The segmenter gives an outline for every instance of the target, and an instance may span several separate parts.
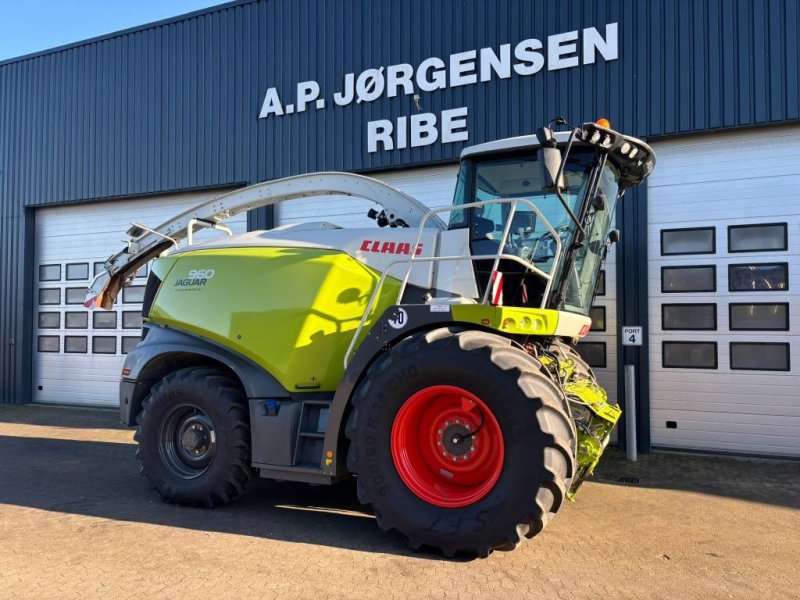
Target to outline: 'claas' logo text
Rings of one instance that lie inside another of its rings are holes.
[[[401,255],[410,255],[412,244],[403,242],[399,243],[387,241],[364,240],[361,245],[360,251],[364,252]],[[419,243],[416,248],[415,255],[419,256],[422,252],[423,244]]]

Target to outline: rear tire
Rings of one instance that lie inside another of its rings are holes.
[[[412,547],[433,546],[450,556],[459,553],[486,556],[493,550],[511,550],[525,537],[539,534],[563,503],[574,469],[574,426],[563,407],[560,391],[540,370],[537,362],[507,339],[487,332],[440,329],[411,337],[386,352],[371,365],[355,391],[346,433],[350,441],[348,468],[356,475],[360,502],[372,505],[381,529],[400,531]],[[449,428],[466,424],[475,432],[473,446],[453,444],[438,453],[452,436]],[[409,438],[403,423],[409,419],[419,432],[419,440]],[[473,459],[477,468],[469,469]]]
[[[142,472],[164,501],[178,504],[211,507],[231,502],[243,494],[254,481],[255,472],[250,465],[250,429],[247,399],[234,381],[215,369],[196,367],[181,370],[166,376],[152,390],[144,402],[137,418],[137,430],[134,437],[139,445],[137,453]]]

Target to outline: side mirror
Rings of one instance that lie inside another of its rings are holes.
[[[541,171],[545,190],[552,190],[561,189],[565,188],[563,172],[559,178],[558,173],[561,166],[562,158],[561,152],[557,147],[554,133],[548,127],[542,127],[535,132],[541,148],[537,151],[537,158]]]
[[[620,239],[620,232],[618,229],[614,229],[609,231],[608,238],[609,243],[614,244],[618,243]]]

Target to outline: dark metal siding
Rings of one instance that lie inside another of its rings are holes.
[[[403,62],[416,66],[425,58],[538,38],[575,29],[619,22],[619,60],[575,68],[421,94],[425,112],[468,106],[469,144],[525,133],[558,113],[575,122],[607,116],[619,130],[650,137],[800,120],[800,47],[800,9],[797,0],[481,0],[263,0],[237,3],[0,64],[0,267],[4,269],[0,292],[0,402],[22,392],[18,381],[28,359],[17,340],[26,337],[20,301],[32,284],[21,266],[31,257],[30,220],[22,208],[259,181],[311,170],[368,170],[456,160],[463,143],[367,154],[365,122],[414,114],[414,102],[408,95],[338,108],[329,100],[346,73]],[[286,102],[298,81],[317,80],[329,105],[324,110],[258,120],[259,109],[268,86],[278,86]]]
[[[317,169],[365,170],[456,159],[463,144],[438,144],[422,148],[367,154],[365,124],[368,120],[412,114],[417,109],[408,95],[336,108],[329,98],[346,73],[406,61],[415,65],[430,56],[446,57],[457,51],[516,42],[532,36],[544,41],[549,34],[620,22],[620,60],[505,80],[421,94],[424,110],[437,113],[446,108],[469,106],[470,144],[525,133],[546,118],[562,112],[575,122],[607,115],[617,128],[648,137],[800,119],[797,32],[800,26],[797,0],[635,0],[509,1],[505,2],[330,0],[267,0],[240,4],[0,65],[2,110],[7,123],[0,134],[12,153],[4,153],[3,190],[30,206],[262,180]],[[318,80],[329,105],[323,110],[258,120],[258,113],[266,88],[276,85],[286,100],[298,82],[308,79]]]

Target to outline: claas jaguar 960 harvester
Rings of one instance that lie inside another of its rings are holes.
[[[245,492],[258,477],[329,485],[355,475],[358,498],[374,511],[379,528],[401,532],[411,546],[484,556],[496,549],[507,550],[540,532],[597,464],[620,414],[574,346],[590,329],[589,313],[599,272],[616,232],[609,230],[615,205],[626,190],[641,183],[654,168],[655,154],[643,141],[614,132],[606,122],[567,128],[562,118],[531,135],[485,143],[463,150],[453,205],[432,211],[409,196],[374,179],[346,173],[316,173],[256,184],[218,197],[153,228],[132,224],[126,246],[110,258],[88,292],[87,305],[108,309],[137,270],[152,260],[143,303],[144,324],[140,343],[126,356],[120,386],[121,421],[134,427],[143,474],[167,502],[210,507],[231,502]],[[371,228],[344,228],[326,221],[299,223],[193,244],[193,234],[204,227],[228,231],[223,220],[245,210],[320,195],[350,196],[374,203],[367,214],[376,222]]]

